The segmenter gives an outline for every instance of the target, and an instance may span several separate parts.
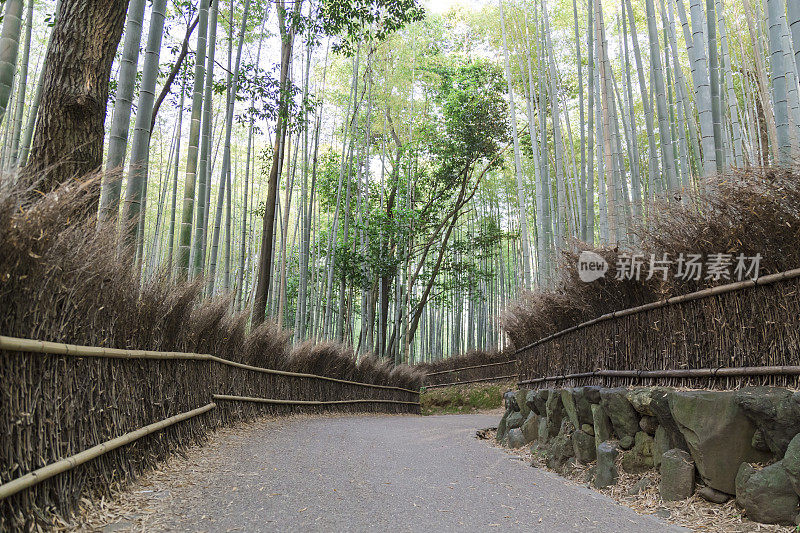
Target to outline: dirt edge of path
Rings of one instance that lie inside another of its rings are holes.
[[[666,521],[698,532],[711,533],[747,533],[752,532],[781,533],[796,533],[800,528],[786,526],[762,524],[748,520],[736,505],[733,499],[723,505],[713,504],[703,499],[695,493],[690,499],[673,502],[665,502],[661,500],[658,490],[660,474],[655,470],[636,475],[624,473],[618,464],[619,478],[617,485],[602,489],[597,489],[587,480],[588,472],[592,465],[577,465],[568,473],[561,473],[547,467],[545,459],[538,451],[536,445],[513,449],[502,446],[495,439],[496,432],[491,428],[483,429],[481,438],[494,447],[502,449],[508,454],[520,457],[534,468],[539,468],[553,473],[573,484],[585,487],[608,496],[617,502],[632,509],[641,515],[652,515]],[[650,478],[651,482],[648,486],[641,489],[638,494],[630,495],[628,491],[646,477]]]

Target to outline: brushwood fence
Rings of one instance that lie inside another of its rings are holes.
[[[520,385],[530,388],[590,385],[615,386],[648,385],[720,389],[730,389],[748,385],[800,387],[800,268],[751,280],[724,285],[608,314],[556,333],[517,350],[515,354],[519,361]]]
[[[429,389],[475,383],[502,381],[516,381],[519,376],[516,369],[517,359],[509,359],[509,355],[501,355],[502,361],[460,366],[450,369],[426,373],[425,386]]]
[[[316,375],[254,367],[206,354],[128,350],[69,345],[0,336],[0,459],[0,530],[30,529],[36,520],[46,520],[43,510],[72,511],[81,496],[107,491],[113,484],[155,465],[178,448],[200,441],[209,431],[222,425],[266,415],[323,412],[419,413],[419,391],[388,385],[352,381]]]

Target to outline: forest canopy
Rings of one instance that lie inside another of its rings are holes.
[[[735,169],[791,164],[800,144],[800,3],[786,0],[622,0],[522,0],[426,2],[415,0],[4,0],[0,36],[0,154],[4,187],[22,184],[33,194],[45,194],[72,180],[94,176],[103,183],[93,199],[98,224],[116,236],[119,258],[144,284],[160,277],[202,283],[202,299],[230,297],[230,311],[252,313],[251,327],[268,320],[292,331],[293,341],[333,339],[396,363],[432,361],[474,349],[491,350],[509,343],[500,316],[511,302],[538,301],[527,291],[564,291],[564,267],[580,249],[633,250],[666,207],[678,213],[708,197],[716,176]]]

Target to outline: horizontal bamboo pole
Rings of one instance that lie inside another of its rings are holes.
[[[138,350],[120,349],[101,347],[83,346],[45,341],[25,339],[5,336],[0,336],[0,350],[65,355],[80,357],[96,357],[130,359],[159,359],[208,360],[212,357],[207,354]]]
[[[532,384],[550,381],[556,381],[561,380],[582,378],[589,377],[593,377],[599,375],[595,372],[588,372],[584,373],[580,373],[565,375],[551,376],[539,378],[532,379],[523,381],[519,381],[518,384]]]
[[[431,376],[461,371],[469,369],[484,368],[494,366],[503,365],[511,363],[515,363],[518,361],[515,359],[509,361],[490,363],[463,367],[447,370],[432,372],[425,375]]]
[[[222,364],[248,370],[276,375],[324,380],[333,382],[372,388],[397,390],[416,394],[420,391],[394,386],[382,385],[351,381],[319,375],[286,371],[257,367],[227,360],[214,356],[210,356],[210,360]]]
[[[635,307],[609,313],[557,332],[515,350],[514,355],[569,333],[604,321],[681,303],[736,291],[746,288],[768,285],[781,281],[793,279],[800,277],[800,268],[764,276],[754,280],[748,280],[714,287],[650,303]]]
[[[76,345],[18,338],[5,336],[0,336],[0,350],[65,355],[80,357],[97,357],[131,359],[150,359],[171,360],[175,359],[203,361],[208,360],[227,365],[259,372],[277,375],[323,380],[358,386],[373,388],[398,390],[418,394],[420,391],[393,386],[356,382],[312,374],[300,373],[257,367],[231,361],[208,354],[119,349]]]
[[[591,372],[552,376],[519,381],[518,385],[542,383],[549,381],[555,381],[591,377],[618,377],[656,379],[669,378],[705,378],[767,376],[790,375],[800,375],[800,366],[779,365],[779,366],[739,367],[705,368],[693,369],[638,370],[598,370]]]
[[[210,403],[202,407],[177,415],[168,418],[141,428],[105,442],[66,458],[50,464],[15,479],[0,486],[0,500],[4,499],[54,476],[69,470],[129,443],[182,421],[210,411],[216,407],[215,403]]]
[[[420,402],[414,402],[385,399],[361,399],[347,400],[327,401],[293,400],[274,399],[214,394],[213,399],[217,400],[238,401],[287,405],[311,405],[318,406],[344,404],[376,403],[404,404],[409,405],[420,405]]]
[[[439,384],[435,384],[426,386],[427,389],[438,388],[442,387],[459,385],[480,382],[506,380],[518,378],[520,376],[517,374],[512,374],[514,375],[499,376],[469,380],[447,383]]]

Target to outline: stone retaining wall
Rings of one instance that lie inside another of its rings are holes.
[[[734,497],[750,519],[758,522],[793,525],[798,522],[800,510],[800,393],[777,387],[747,387],[734,391],[678,390],[664,387],[614,388],[585,386],[559,389],[519,390],[514,393],[514,401],[506,401],[507,409],[498,426],[497,440],[515,449],[535,442],[545,454],[550,468],[562,473],[577,462],[590,465],[591,482],[599,488],[616,484],[619,468],[636,475],[657,468],[661,474],[660,493],[663,500],[678,500],[690,497],[696,490],[700,496],[715,503],[723,503]]]

